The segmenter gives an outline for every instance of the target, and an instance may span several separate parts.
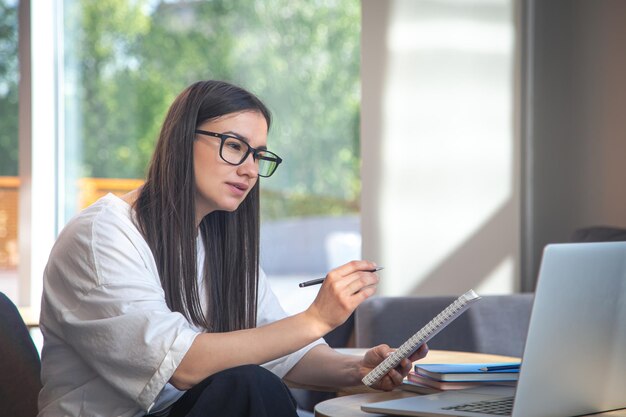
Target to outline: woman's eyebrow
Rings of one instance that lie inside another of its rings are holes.
[[[241,135],[236,132],[232,131],[228,131],[221,133],[228,135],[233,136],[244,141],[249,144],[249,139],[244,136]],[[267,147],[264,145],[254,148],[254,149],[267,151]]]
[[[232,131],[228,131],[221,133],[223,134],[236,137],[236,138],[249,142],[249,141],[246,137],[241,135],[236,132]]]

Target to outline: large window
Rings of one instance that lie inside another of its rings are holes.
[[[258,94],[271,108],[274,118],[269,138],[270,146],[285,159],[277,175],[262,182],[262,237],[261,263],[279,294],[287,303],[288,311],[301,309],[317,290],[298,290],[295,282],[324,274],[331,268],[360,255],[359,208],[359,121],[360,107],[359,75],[360,1],[292,2],[288,0],[231,1],[117,0],[53,0],[34,6],[26,0],[20,5],[19,19],[24,19],[25,38],[19,49],[33,62],[18,68],[18,0],[0,0],[0,289],[16,299],[21,285],[25,285],[22,304],[36,306],[42,269],[50,241],[31,236],[18,246],[17,217],[28,230],[57,230],[57,234],[71,216],[107,192],[122,194],[140,185],[166,110],[178,92],[195,80],[214,78],[235,82]],[[24,95],[32,101],[24,104],[25,117],[18,117],[18,81],[21,75]],[[18,173],[18,137],[27,153],[22,173]],[[26,186],[25,203],[18,215],[19,185]],[[19,280],[17,247],[32,248],[23,254]],[[24,119],[24,131],[18,132],[18,120]],[[45,203],[49,210],[34,210]]]
[[[18,200],[19,194],[18,165],[18,82],[19,78],[18,61],[18,16],[16,0],[0,0],[0,291],[6,293],[12,300],[17,300],[18,290],[17,268],[18,264]]]
[[[232,81],[257,93],[273,111],[274,121],[268,140],[271,146],[285,161],[277,174],[262,182],[262,264],[280,295],[298,288],[294,281],[325,273],[329,269],[360,254],[359,223],[359,63],[360,1],[295,2],[288,0],[233,1],[191,1],[63,0],[63,41],[64,61],[62,83],[64,114],[61,199],[62,222],[106,192],[124,193],[140,185],[166,110],[176,94],[193,81],[212,78]],[[287,309],[296,310],[307,303],[298,300]],[[299,290],[298,295],[313,295],[312,291]],[[294,303],[293,297],[283,297],[285,301]]]

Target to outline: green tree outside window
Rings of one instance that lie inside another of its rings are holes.
[[[286,159],[277,176],[264,181],[264,218],[321,214],[344,214],[358,211],[359,182],[359,61],[360,7],[358,1],[326,1],[294,2],[287,0],[162,1],[158,2],[118,0],[65,0],[66,51],[66,71],[74,76],[78,88],[73,99],[81,114],[77,135],[83,149],[82,164],[76,169],[81,176],[142,178],[167,107],[180,90],[195,80],[213,78],[239,83],[255,92],[267,102],[276,116],[270,135],[271,148]]]

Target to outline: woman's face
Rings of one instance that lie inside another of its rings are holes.
[[[258,179],[258,168],[251,153],[241,165],[234,166],[224,161],[219,155],[221,141],[218,137],[196,134],[193,151],[194,157],[194,172],[196,185],[195,196],[195,203],[197,216],[196,225],[200,222],[203,217],[216,210],[231,211],[236,210],[256,183]],[[266,148],[268,127],[266,120],[260,112],[254,111],[245,111],[229,114],[200,124],[196,129],[222,134],[231,135],[242,139],[254,148]]]

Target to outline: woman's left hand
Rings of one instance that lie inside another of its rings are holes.
[[[408,358],[403,359],[397,367],[391,370],[372,386],[372,388],[387,391],[389,391],[400,385],[411,369],[413,362],[423,358],[428,354],[428,345],[424,344]],[[367,351],[360,364],[361,379],[391,354],[395,350],[384,344],[375,347]]]

